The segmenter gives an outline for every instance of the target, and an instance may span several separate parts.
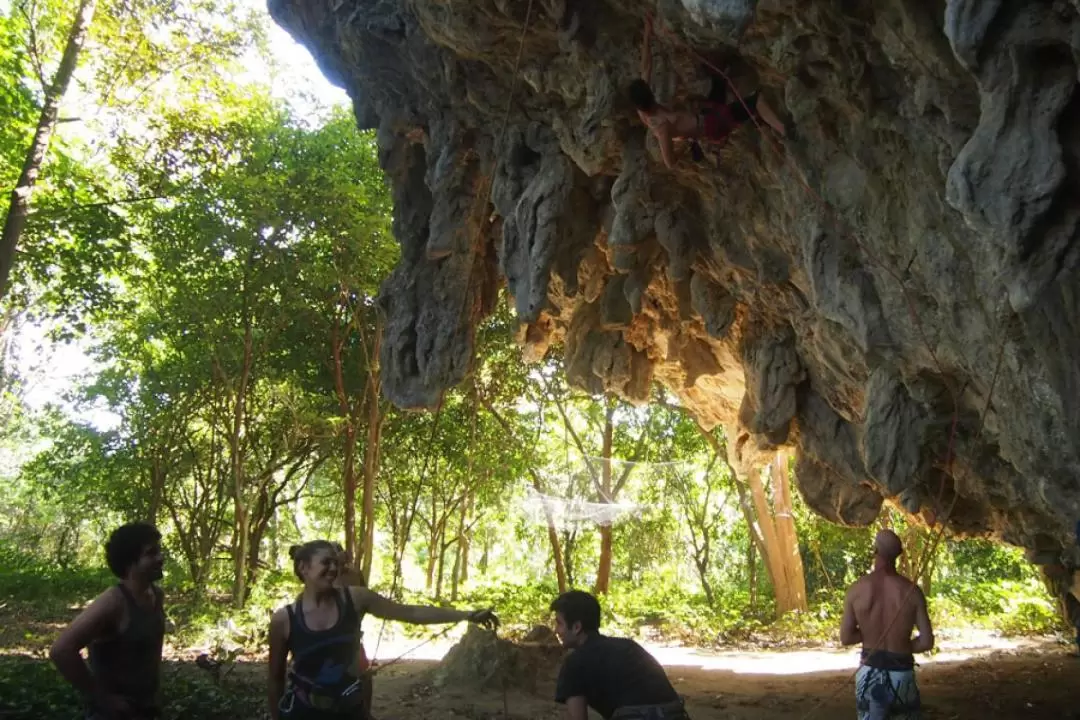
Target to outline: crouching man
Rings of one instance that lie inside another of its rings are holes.
[[[589,706],[607,720],[689,720],[680,698],[673,688],[660,664],[643,648],[631,639],[603,636],[599,631],[601,610],[596,597],[582,591],[570,591],[562,594],[552,602],[550,608],[555,614],[555,631],[564,646],[573,650],[561,667],[556,688],[556,702],[565,704],[567,720],[587,720]]]

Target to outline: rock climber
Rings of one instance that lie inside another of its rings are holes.
[[[556,688],[556,701],[566,706],[567,720],[587,720],[589,706],[607,720],[689,720],[681,699],[672,686],[660,664],[643,648],[631,639],[608,637],[599,632],[601,610],[597,598],[585,592],[574,590],[559,595],[549,606],[555,614],[555,631],[563,645],[573,651],[565,660],[559,672]]]
[[[373,699],[373,676],[368,671],[371,667],[371,663],[367,657],[363,642],[363,633],[361,629],[357,637],[358,648],[357,669],[363,676],[364,680],[362,684],[363,702],[356,716],[359,720],[372,720],[371,711]],[[350,587],[367,587],[367,583],[363,573],[359,568],[354,567],[351,557],[340,544],[335,544],[335,548],[338,554],[340,569],[336,586],[340,589],[344,590]]]
[[[295,602],[277,610],[270,621],[268,701],[271,720],[354,720],[363,708],[363,674],[359,668],[359,637],[361,621],[365,614],[412,624],[454,623],[467,620],[492,629],[498,626],[498,617],[489,609],[471,611],[404,605],[390,600],[364,587],[350,586],[343,589],[336,587],[340,569],[339,554],[335,545],[325,540],[317,540],[289,548],[294,571],[305,587]]]
[[[87,720],[148,720],[160,714],[158,693],[165,620],[162,591],[155,583],[163,577],[163,558],[160,532],[150,524],[134,523],[115,528],[104,547],[108,567],[120,582],[102,593],[63,630],[51,648],[50,657],[63,677],[84,697]],[[80,654],[85,647],[88,651],[88,666]]]
[[[874,566],[872,572],[856,581],[847,591],[840,631],[842,645],[862,644],[861,663],[856,676],[856,694],[858,718],[862,720],[913,720],[920,717],[920,696],[914,673],[914,653],[928,652],[934,645],[934,637],[924,594],[917,585],[897,572],[896,563],[903,551],[901,540],[893,531],[885,529],[878,533],[874,542]],[[912,639],[912,631],[917,628],[919,634]]]
[[[677,138],[716,144],[722,144],[730,134],[751,118],[750,109],[781,136],[786,134],[785,127],[769,104],[757,93],[746,96],[743,101],[736,97],[729,97],[727,85],[721,78],[712,75],[712,85],[708,98],[700,103],[696,110],[670,110],[657,102],[647,82],[641,79],[634,80],[629,87],[629,96],[637,111],[639,117],[657,139],[664,163],[669,169],[673,168],[676,160],[673,143]]]

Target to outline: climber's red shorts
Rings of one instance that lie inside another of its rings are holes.
[[[751,118],[751,114],[747,111],[747,107],[752,108],[756,105],[757,95],[756,93],[745,98],[745,104],[737,99],[729,104],[708,102],[702,106],[699,116],[699,122],[701,130],[701,139],[712,143],[722,143],[736,129]]]

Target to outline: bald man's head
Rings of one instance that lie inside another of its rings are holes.
[[[875,553],[887,560],[894,561],[903,553],[903,547],[900,538],[892,530],[884,529],[877,533],[874,544]]]

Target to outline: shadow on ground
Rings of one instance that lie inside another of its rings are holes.
[[[1077,699],[1080,662],[1058,649],[1029,650],[1013,653],[997,653],[960,662],[931,664],[920,669],[925,717],[952,720],[995,718],[1080,718]],[[822,720],[855,715],[850,671],[815,672],[796,675],[762,674],[672,665],[667,670],[695,720]],[[549,700],[554,687],[545,679],[535,695],[508,688],[505,697],[498,689],[480,692],[462,688],[438,688],[435,683],[435,661],[404,661],[389,667],[375,678],[376,715],[379,720],[491,719],[507,717],[519,720],[553,720],[562,716],[558,707]],[[163,670],[164,719],[251,720],[265,717],[264,669],[260,662],[240,662],[220,682],[188,661],[167,661]],[[74,720],[81,712],[75,697],[42,656],[0,655],[0,717],[4,720]]]

